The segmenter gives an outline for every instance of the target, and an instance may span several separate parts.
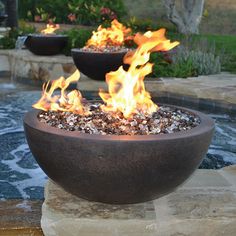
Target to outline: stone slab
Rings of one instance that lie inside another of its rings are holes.
[[[43,203],[42,212],[43,216],[41,220],[41,225],[45,236],[68,235],[79,235],[84,236],[101,235],[117,235],[154,236],[156,232],[155,228],[149,227],[154,224],[156,219],[154,206],[153,202],[149,202],[140,204],[128,205],[111,205],[87,201],[76,197],[66,192],[51,181],[46,184],[45,191],[45,202]]]
[[[227,180],[230,184],[236,188],[236,165],[232,165],[234,166],[229,166],[224,168],[220,170],[219,171],[224,178],[227,179]]]
[[[48,56],[38,56],[33,54],[27,50],[0,50],[0,62],[2,62],[0,67],[0,71],[10,71],[13,77],[26,78],[29,80],[45,82],[45,81],[57,79],[62,76],[67,77],[73,73],[76,69],[75,65],[74,65],[72,57],[62,55]]]
[[[43,235],[40,224],[41,212],[42,201],[37,200],[33,201],[25,200],[0,200],[0,236],[41,236]]]
[[[226,178],[221,175],[219,171],[211,170],[207,170],[207,171],[203,169],[200,169],[196,171],[190,179],[186,181],[186,182],[182,187],[182,189],[195,188],[220,188],[222,187],[223,188],[232,186],[232,184],[228,182]]]
[[[23,78],[27,78],[30,80],[40,81],[43,82],[57,79],[62,76],[67,77],[73,73],[76,69],[76,68],[71,57],[63,56],[65,55],[47,56],[38,56],[33,54],[27,50],[14,50],[9,53],[9,57],[11,68],[12,76],[18,78],[16,77]]]
[[[236,235],[236,186],[234,183],[236,176],[236,166],[219,170],[197,170],[190,180],[174,192],[164,197],[151,202],[129,205],[113,205],[91,202],[78,198],[66,192],[50,180],[45,187],[45,202],[43,203],[41,225],[45,236],[64,235],[70,236],[74,235],[87,236],[113,235],[118,236],[196,236],[200,235],[203,236],[232,236]]]
[[[0,69],[1,73],[3,70],[3,72],[10,71],[10,66],[9,59],[7,55],[1,55],[0,53]]]

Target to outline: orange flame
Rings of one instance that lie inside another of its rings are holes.
[[[173,48],[179,44],[179,42],[171,42],[165,38],[165,29],[161,29],[154,32],[148,31],[143,35],[139,33],[134,37],[134,41],[138,46],[137,50],[135,51],[128,52],[124,58],[124,63],[131,65],[126,72],[122,66],[116,71],[106,74],[106,81],[108,85],[108,93],[100,90],[99,94],[105,104],[101,107],[105,111],[116,112],[114,113],[121,112],[125,118],[130,118],[134,114],[141,111],[146,114],[150,114],[157,110],[157,105],[152,102],[150,94],[145,90],[144,80],[145,76],[151,73],[153,64],[149,63],[150,56],[151,52],[158,51],[165,51],[169,50]]]
[[[41,33],[44,34],[54,34],[56,30],[60,29],[60,25],[58,24],[47,24],[46,29],[42,30]]]
[[[165,36],[165,28],[154,32],[149,31],[144,34],[135,34],[134,41],[139,47],[134,51],[129,51],[124,58],[124,63],[130,65],[130,66],[127,72],[122,66],[116,71],[106,74],[106,81],[108,85],[108,93],[100,90],[99,94],[105,104],[100,107],[104,112],[111,112],[115,115],[121,112],[125,118],[132,118],[133,115],[140,112],[144,114],[151,114],[158,109],[157,105],[152,101],[149,93],[145,89],[144,80],[146,75],[150,74],[152,71],[153,64],[149,63],[150,56],[151,52],[158,51],[166,51],[172,49],[180,43],[178,42],[170,42]],[[82,96],[79,91],[75,90],[67,94],[66,90],[71,82],[78,82],[80,75],[78,69],[73,75],[66,79],[62,77],[52,82],[51,86],[48,90],[49,82],[45,84],[44,83],[42,97],[37,103],[33,105],[34,108],[46,111],[50,110],[53,111],[67,111],[82,115],[87,115],[89,113],[82,104]],[[52,95],[56,89],[60,89],[60,95]]]
[[[83,115],[87,113],[84,108],[82,104],[82,96],[80,92],[76,90],[74,90],[67,94],[66,90],[70,84],[70,83],[78,81],[80,77],[80,73],[77,69],[76,72],[66,79],[63,77],[61,77],[57,80],[52,81],[50,88],[49,87],[50,81],[43,85],[43,89],[42,96],[39,101],[35,104],[33,106],[34,108],[46,111],[50,110],[53,111],[65,111],[72,112],[78,114]],[[53,95],[53,94],[56,89],[60,89],[60,95]]]
[[[100,25],[95,33],[95,31],[94,30],[91,38],[90,38],[86,44],[86,47],[98,47],[96,48],[111,46],[122,46],[127,36],[130,34],[131,30],[130,28],[126,28],[125,26],[120,23],[119,23],[116,19],[111,22],[111,27],[107,28],[104,28]]]

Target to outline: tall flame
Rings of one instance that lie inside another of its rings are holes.
[[[135,51],[128,52],[124,58],[124,63],[131,65],[126,72],[122,66],[116,71],[106,74],[106,81],[108,85],[108,93],[100,90],[99,94],[105,104],[101,107],[105,111],[117,112],[121,112],[124,116],[126,118],[132,117],[133,114],[140,111],[147,114],[150,114],[157,110],[157,105],[152,102],[150,94],[145,90],[144,80],[145,76],[151,73],[153,64],[149,63],[150,56],[151,52],[158,51],[165,51],[169,50],[173,48],[179,44],[179,42],[175,42],[171,43],[169,39],[168,41],[165,36],[165,29],[161,29],[154,32],[148,31],[143,35],[139,33],[134,37],[134,41],[138,46],[137,50]]]
[[[152,71],[153,64],[149,63],[150,56],[151,52],[160,51],[166,51],[172,49],[180,43],[178,42],[170,42],[165,36],[165,28],[154,32],[149,31],[144,34],[135,34],[134,41],[139,47],[134,51],[129,51],[124,58],[124,63],[131,65],[127,71],[121,66],[117,71],[113,71],[107,74],[106,75],[106,81],[108,85],[108,92],[100,90],[99,94],[105,104],[100,107],[104,112],[111,112],[114,114],[122,113],[125,118],[131,118],[135,113],[151,114],[158,109],[157,105],[152,101],[149,93],[145,89],[144,80],[146,75],[150,74]],[[75,90],[67,94],[66,90],[71,82],[78,82],[80,75],[78,69],[73,75],[66,79],[61,77],[57,80],[53,81],[49,89],[49,82],[44,85],[41,99],[32,107],[46,111],[50,110],[55,111],[67,111],[83,115],[87,115],[88,113],[82,103],[82,96],[79,91]],[[54,95],[55,89],[60,89],[60,95]]]
[[[46,29],[42,30],[41,33],[44,34],[54,34],[56,30],[60,29],[60,28],[59,24],[47,24],[46,27]]]
[[[44,83],[43,89],[42,96],[39,101],[35,104],[33,106],[34,108],[46,111],[50,110],[53,111],[66,111],[71,112],[82,115],[86,114],[86,113],[82,104],[82,97],[81,93],[77,90],[74,90],[67,94],[66,90],[70,84],[70,83],[78,81],[80,77],[80,73],[78,70],[74,71],[76,72],[66,79],[63,77],[61,77],[57,80],[52,81],[50,88],[49,89],[50,81],[45,84]],[[56,89],[60,89],[60,95],[53,95]]]
[[[86,47],[95,47],[100,48],[98,47],[117,46],[122,46],[127,36],[130,34],[131,30],[130,28],[127,28],[115,19],[111,23],[111,27],[107,28],[104,28],[100,25],[95,33],[95,31],[94,31],[92,36],[88,41],[86,44]]]

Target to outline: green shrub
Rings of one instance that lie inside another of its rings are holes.
[[[15,48],[15,46],[16,40],[19,34],[18,35],[18,30],[14,29],[10,30],[6,36],[0,39],[0,48],[3,49],[11,49]]]
[[[221,72],[221,63],[222,53],[217,52],[216,48],[214,43],[207,40],[188,36],[186,37],[179,35],[180,46],[179,47],[163,54],[159,53],[158,55],[152,55],[151,60],[154,64],[153,72],[151,76],[158,77],[179,77],[183,78],[202,75],[216,74]]]
[[[186,60],[180,60],[173,62],[171,58],[166,58],[168,54],[158,53],[153,53],[151,56],[151,62],[154,63],[153,71],[151,75],[153,77],[174,77],[185,78],[195,76],[197,76],[197,73],[192,61],[188,59]]]
[[[63,22],[67,19],[68,11],[67,2],[69,1],[59,0],[52,0],[54,1],[48,0],[43,0],[39,1],[35,0],[21,0],[19,6],[19,17],[26,20],[33,21],[38,17],[37,21],[48,21],[49,17],[51,19],[56,18],[57,23],[58,22]]]
[[[126,11],[122,0],[71,0],[67,1],[63,0],[53,0],[55,1],[47,0],[38,1],[34,0],[21,0],[19,7],[19,14],[20,18],[26,19],[30,21],[44,21],[52,20],[57,23],[76,23],[88,25],[95,25],[100,23],[105,20],[111,20],[115,17],[122,18],[126,13]],[[110,11],[103,11],[104,8]]]
[[[183,48],[179,49],[177,54],[173,57],[173,64],[177,64],[183,62],[191,61],[194,68],[195,68],[197,75],[204,75],[217,74],[221,72],[221,67],[220,56],[214,54],[210,52],[197,51],[191,50],[193,51],[190,51]]]
[[[224,61],[224,65],[223,63],[222,68],[225,72],[226,71],[233,73],[236,73],[236,54],[233,54],[229,55],[225,55],[223,59]]]
[[[176,27],[172,24],[168,22],[164,21],[160,22],[161,21],[156,22],[151,19],[140,19],[134,16],[131,17],[123,22],[126,26],[130,28],[135,32],[145,32],[150,30],[153,31],[163,28],[167,29],[168,33],[169,31],[173,32],[177,32]]]
[[[110,21],[114,19],[115,18],[119,18],[123,17],[126,13],[126,11],[122,0],[102,0],[104,1],[98,0],[71,0],[73,1],[69,1],[68,5],[71,13],[74,13],[77,19],[76,20],[77,23],[87,25],[96,25],[101,23],[106,20]]]
[[[28,25],[27,23],[23,21],[19,21],[19,28],[17,29],[11,29],[6,36],[0,39],[0,48],[5,49],[14,49],[15,47],[16,41],[18,37],[18,36],[22,36],[27,35],[31,33],[35,33],[36,31],[36,29],[32,26]]]
[[[92,30],[84,29],[70,29],[72,30],[65,31],[64,34],[68,36],[68,42],[67,47],[66,47],[64,52],[66,55],[70,55],[71,49],[74,48],[80,48],[84,47],[87,41],[91,36],[92,34]]]
[[[18,32],[19,36],[23,36],[24,35],[36,33],[36,28],[23,20],[19,20],[19,25]]]
[[[189,51],[182,47],[175,51],[176,52],[171,55],[169,61],[160,53],[151,55],[151,60],[154,64],[152,76],[155,77],[177,77],[184,78],[196,76],[203,75],[215,74],[220,73],[221,69],[220,57],[211,53],[207,52],[195,51]]]

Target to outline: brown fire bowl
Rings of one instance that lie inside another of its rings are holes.
[[[24,127],[27,140],[30,148],[36,160],[45,173],[56,183],[69,192],[77,196],[88,200],[112,204],[126,204],[143,202],[156,199],[175,190],[181,184],[188,179],[201,162],[207,151],[211,141],[214,129],[214,121],[208,116],[196,111],[179,107],[183,110],[189,111],[199,117],[201,121],[198,126],[190,130],[177,132],[172,134],[150,135],[125,136],[107,135],[98,135],[84,134],[74,131],[67,131],[55,128],[40,122],[37,117],[39,111],[35,110],[28,112],[24,119]]]
[[[25,42],[25,46],[33,53],[36,55],[43,55],[47,56],[54,55],[62,53],[62,52],[66,45],[68,40],[68,36],[62,35],[53,35],[55,34],[49,35],[31,34],[30,36],[29,34]]]

